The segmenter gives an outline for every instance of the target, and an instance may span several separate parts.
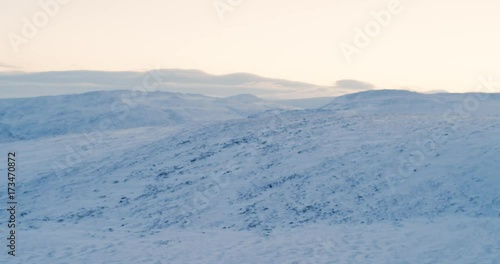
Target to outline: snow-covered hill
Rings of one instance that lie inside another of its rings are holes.
[[[440,107],[411,112],[398,103],[388,103],[386,91],[337,98],[327,109],[307,110],[271,110],[253,114],[248,117],[206,124],[193,122],[177,127],[164,126],[111,131],[103,135],[97,143],[90,143],[80,135],[68,135],[0,144],[0,148],[19,151],[23,175],[19,179],[19,196],[21,207],[19,260],[23,263],[250,263],[497,263],[500,258],[500,195],[498,191],[500,184],[500,104],[495,104],[498,94],[478,101],[488,106],[488,111],[476,110],[473,115],[457,115],[452,119],[445,114],[461,101],[453,95],[436,95],[447,102]],[[389,95],[410,103],[422,95],[399,93]],[[250,96],[225,99],[254,104],[256,99]],[[368,100],[371,106],[369,111],[363,108]],[[339,101],[346,105],[336,110]]]
[[[127,91],[111,91],[109,92],[91,92],[83,94],[14,99],[0,99],[0,141],[32,139],[42,137],[87,132],[134,128],[150,126],[170,126],[182,124],[188,122],[206,122],[242,118],[264,110],[292,108],[262,100],[256,97],[243,95],[226,98],[215,98],[199,95],[161,92],[144,93]]]
[[[437,94],[421,94],[413,92],[400,90],[373,90],[343,96],[336,98],[329,104],[321,108],[331,110],[364,114],[370,113],[373,114],[425,114],[430,115],[441,114],[449,112],[455,112],[467,116],[472,115],[495,114],[499,114],[500,94],[467,93],[463,94],[453,94],[449,93]]]

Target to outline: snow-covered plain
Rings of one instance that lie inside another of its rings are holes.
[[[7,253],[0,253],[0,260],[16,263],[493,263],[500,262],[500,95],[424,95],[395,91],[372,91],[338,98],[319,110],[283,110],[281,106],[251,113],[246,117],[201,122],[197,120],[173,125],[137,126],[127,129],[102,131],[86,127],[85,133],[38,137],[0,144],[0,149],[18,152],[19,233],[17,258],[7,258]],[[230,99],[246,102],[248,107],[261,100],[245,96]],[[0,226],[5,226],[6,212],[1,212]],[[475,108],[463,104],[476,97]],[[6,201],[5,192],[0,192],[0,200]]]

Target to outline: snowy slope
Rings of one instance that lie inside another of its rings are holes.
[[[352,108],[346,111],[324,109],[292,111],[275,110],[257,113],[245,118],[208,124],[190,123],[183,126],[144,128],[106,132],[98,142],[83,149],[81,135],[69,135],[0,144],[0,148],[19,151],[22,169],[19,186],[22,211],[20,263],[346,263],[497,263],[500,258],[500,199],[499,195],[500,133],[500,104],[488,103],[488,110],[451,120],[444,118],[441,110],[422,110],[417,114],[383,109],[395,107],[374,95],[370,106],[378,111],[356,110],[357,99],[339,98]],[[256,98],[244,96],[235,99],[241,102],[253,102]],[[74,158],[76,152],[80,160],[71,165],[66,162]],[[451,94],[446,102],[458,102]],[[55,163],[66,165],[59,170]]]
[[[215,98],[198,95],[158,92],[148,93],[134,93],[130,91],[113,91],[109,92],[92,92],[83,94],[15,99],[0,99],[0,141],[30,139],[40,137],[116,129],[122,129],[152,126],[169,126],[198,121],[209,121],[226,120],[245,117],[251,114],[265,110],[289,108],[254,97],[250,100],[243,100],[239,97],[221,98]]]

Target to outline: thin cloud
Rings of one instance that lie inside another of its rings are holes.
[[[13,69],[20,69],[16,66],[4,63],[1,63],[0,61],[0,68]]]
[[[341,88],[355,90],[370,90],[375,88],[375,86],[373,84],[356,80],[348,79],[344,79],[342,80],[338,80],[335,85],[337,88]]]

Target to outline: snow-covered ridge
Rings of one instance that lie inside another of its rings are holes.
[[[283,103],[264,100],[249,94],[238,95],[225,98],[217,98],[194,94],[155,92],[144,93],[127,91],[102,91],[73,95],[51,96],[30,98],[0,99],[0,141],[33,139],[41,137],[106,130],[126,129],[153,126],[170,126],[193,122],[208,122],[242,118],[268,110],[285,109],[294,109],[294,106],[287,106]],[[420,94],[408,91],[386,90],[375,90],[338,97],[320,109],[325,109],[355,114],[443,114],[452,111],[465,115],[493,115],[500,114],[500,94]]]
[[[241,118],[264,110],[291,108],[274,103],[265,101],[253,96],[244,95],[225,98],[216,98],[199,95],[161,92],[144,93],[127,91],[112,91],[108,92],[91,92],[82,94],[12,99],[0,99],[0,141],[33,139],[41,137],[106,130],[124,129],[151,126],[170,126],[193,122],[202,122],[217,121]]]

